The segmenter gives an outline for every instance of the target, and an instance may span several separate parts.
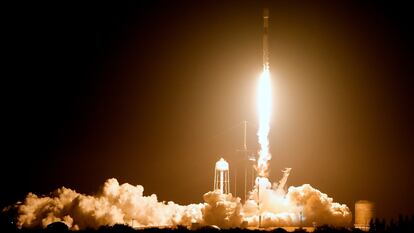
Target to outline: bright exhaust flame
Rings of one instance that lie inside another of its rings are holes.
[[[259,125],[259,129],[257,133],[260,146],[259,156],[258,160],[257,169],[258,176],[263,177],[268,177],[268,163],[271,158],[271,155],[269,149],[269,143],[268,136],[270,129],[270,122],[272,101],[271,88],[270,72],[268,69],[264,69],[259,79],[258,92],[258,105]]]

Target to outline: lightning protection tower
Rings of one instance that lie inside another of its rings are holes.
[[[244,180],[244,194],[243,192],[245,202],[248,198],[248,194],[249,190],[252,190],[254,186],[256,175],[255,173],[256,155],[250,150],[248,150],[247,145],[247,121],[244,121],[244,138],[243,149],[236,150],[239,152],[243,155]]]
[[[216,162],[215,168],[214,185],[214,190],[219,190],[223,194],[228,194],[230,191],[230,185],[229,168],[229,164],[222,157],[220,160]]]

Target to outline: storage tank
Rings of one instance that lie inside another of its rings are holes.
[[[219,190],[223,194],[228,194],[230,191],[230,187],[229,168],[229,164],[222,157],[220,160],[216,162],[215,170],[214,183],[214,190]]]
[[[360,200],[355,203],[355,222],[354,227],[364,231],[368,231],[369,230],[369,226],[371,219],[374,219],[375,212],[375,208],[374,203],[366,200]]]

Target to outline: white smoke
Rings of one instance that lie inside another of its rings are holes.
[[[268,227],[297,226],[329,225],[336,226],[348,226],[352,220],[352,215],[349,209],[346,205],[333,202],[333,199],[308,184],[296,187],[290,186],[286,194],[281,193],[274,189],[264,189],[260,190],[260,207],[258,207],[257,201],[252,199],[245,203],[243,210],[244,216],[249,226],[258,226],[259,222],[259,212],[261,216],[261,227]],[[257,190],[253,191],[257,200]]]
[[[286,192],[285,185],[290,169],[284,171],[284,176],[279,182],[272,185],[267,178],[260,177],[257,181],[255,189],[251,193],[250,199],[243,205],[238,197],[234,197],[230,194],[223,194],[218,190],[208,192],[203,196],[204,203],[186,205],[179,205],[173,202],[160,202],[155,194],[148,196],[143,195],[144,189],[141,185],[134,186],[126,183],[120,185],[117,180],[113,178],[107,180],[98,194],[94,196],[77,193],[76,191],[63,187],[56,190],[48,196],[38,196],[32,193],[28,194],[24,201],[16,205],[18,213],[17,224],[18,228],[28,228],[45,227],[51,223],[59,221],[63,222],[72,230],[78,230],[88,228],[98,228],[104,225],[124,224],[135,227],[172,227],[180,225],[189,227],[194,223],[201,225],[215,225],[221,228],[240,227],[244,220],[250,226],[257,226],[261,215],[261,227],[292,226],[311,226],[315,223],[319,225],[327,224],[335,226],[346,226],[350,224],[352,217],[348,207],[335,202],[325,194],[307,184],[296,187],[290,186]],[[257,196],[259,190],[260,200],[260,209],[257,204]]]
[[[288,188],[287,193],[285,190],[285,185],[291,169],[287,168],[283,171],[284,175],[279,182],[272,185],[268,179],[263,177],[258,177],[256,181],[256,185],[251,194],[250,200],[245,204],[243,209],[244,217],[249,226],[259,226],[259,216],[261,216],[260,227],[298,226],[330,225],[333,226],[348,226],[352,220],[352,213],[346,205],[333,202],[332,198],[307,184],[296,187],[292,186]]]
[[[182,206],[171,202],[159,202],[155,194],[148,196],[143,195],[144,187],[139,185],[133,186],[127,183],[120,185],[116,179],[108,179],[99,194],[95,196],[84,195],[63,187],[55,191],[49,196],[40,197],[30,192],[22,204],[18,205],[18,212],[17,227],[23,228],[45,227],[52,222],[61,221],[68,225],[70,229],[75,230],[90,228],[97,228],[103,225],[125,224],[136,227],[166,226],[185,225],[191,225],[192,222],[201,222],[203,204],[194,204],[186,206]]]
[[[241,211],[242,205],[239,197],[233,197],[232,194],[222,194],[219,189],[214,191],[204,194],[205,208],[202,210],[204,223],[206,225],[215,225],[224,228],[239,227],[242,221]]]

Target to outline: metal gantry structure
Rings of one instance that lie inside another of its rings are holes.
[[[244,180],[243,184],[244,186],[244,201],[247,201],[248,197],[248,191],[253,189],[254,185],[255,175],[256,171],[255,170],[256,156],[252,151],[248,149],[247,144],[247,126],[248,122],[244,120],[244,125],[243,148],[238,150],[241,153],[243,157]]]

